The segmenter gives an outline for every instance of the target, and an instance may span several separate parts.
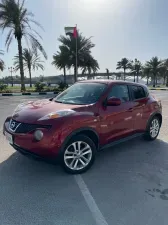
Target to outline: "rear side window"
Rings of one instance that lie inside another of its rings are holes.
[[[128,86],[126,85],[116,85],[114,86],[113,86],[108,96],[108,98],[112,98],[113,97],[118,98],[122,101],[120,102],[127,102],[131,99],[129,99],[129,95]]]
[[[148,88],[144,88],[146,95],[147,98],[149,96],[149,92]]]
[[[134,100],[141,99],[146,97],[146,94],[143,87],[137,86],[131,86],[132,94],[133,94],[133,98]]]

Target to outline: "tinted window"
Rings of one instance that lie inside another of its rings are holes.
[[[91,104],[97,102],[108,85],[102,83],[98,83],[94,82],[96,83],[77,83],[73,85],[55,98],[56,103],[57,102],[60,102],[66,104],[82,104],[80,105]]]
[[[113,86],[108,96],[108,98],[115,97],[115,98],[119,98],[122,102],[126,102],[129,101],[129,93],[127,85],[117,85]]]
[[[147,87],[144,88],[144,89],[146,97],[150,96],[149,95],[149,91]]]
[[[147,97],[146,96],[146,94],[143,88],[139,86],[131,86],[132,91],[133,95],[134,100],[135,99],[139,99]]]

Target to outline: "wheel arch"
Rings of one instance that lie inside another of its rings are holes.
[[[97,132],[93,128],[87,127],[82,127],[84,128],[80,128],[70,133],[71,134],[67,136],[63,143],[61,149],[61,153],[65,147],[72,138],[73,137],[77,135],[81,135],[79,134],[83,135],[82,134],[90,138],[95,144],[97,149],[99,149],[99,136]]]
[[[146,129],[148,129],[150,123],[152,119],[156,116],[158,117],[160,121],[160,125],[162,125],[162,114],[159,112],[154,112],[150,117],[148,120]]]

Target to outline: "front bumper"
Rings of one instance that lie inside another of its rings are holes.
[[[34,137],[34,131],[32,131],[28,133],[25,134],[15,133],[10,130],[9,129],[9,121],[5,121],[3,129],[3,133],[4,135],[6,131],[7,132],[12,135],[13,139],[13,144],[11,144],[12,147],[23,154],[35,157],[36,158],[47,159],[53,159],[55,160],[59,155],[59,151],[61,147],[61,143],[59,137],[60,136],[59,132],[54,132],[54,130],[52,130],[42,129],[44,136],[42,140],[40,141],[36,141]]]
[[[11,145],[14,149],[23,155],[33,159],[45,161],[52,163],[59,163],[60,159],[59,161],[59,155],[53,159],[54,158],[48,157],[50,158],[42,157],[42,156],[37,154],[33,152],[30,152],[30,151],[20,147],[14,144],[12,145]]]

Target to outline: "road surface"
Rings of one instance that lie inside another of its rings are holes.
[[[91,170],[82,175],[76,176],[68,175],[58,166],[51,165],[44,162],[29,159],[14,151],[7,142],[0,131],[0,224],[5,225],[106,225],[159,225],[167,225],[168,215],[168,134],[168,91],[152,91],[152,93],[162,100],[163,108],[163,125],[158,139],[154,142],[147,142],[140,138],[130,142],[124,143],[99,153],[95,163]],[[0,127],[2,128],[3,123],[7,115],[10,115],[19,102],[35,99],[38,97],[22,97],[0,97]]]

